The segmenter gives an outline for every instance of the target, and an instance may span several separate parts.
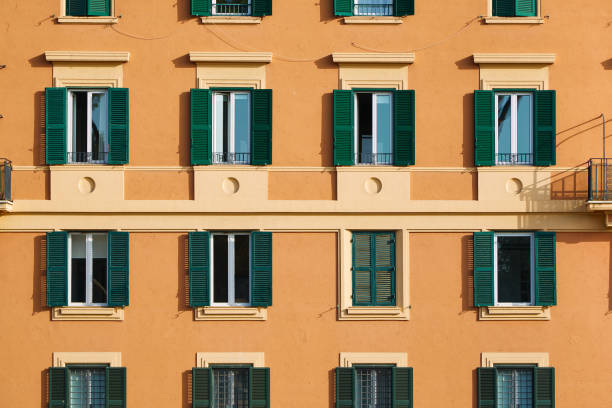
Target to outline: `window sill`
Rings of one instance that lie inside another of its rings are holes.
[[[352,16],[350,17],[344,17],[344,24],[402,24],[403,22],[400,17],[388,16]]]
[[[60,23],[83,24],[114,24],[118,23],[118,17],[105,16],[101,17],[92,17],[70,16],[63,16],[57,18],[57,22]]]
[[[202,24],[260,24],[262,20],[262,17],[244,16],[218,16],[207,16],[201,17]]]
[[[409,320],[409,313],[401,308],[396,306],[380,306],[376,307],[368,306],[352,306],[340,311],[339,320]]]
[[[13,202],[11,201],[0,200],[0,212],[11,212],[13,208]]]
[[[66,306],[62,307],[52,307],[52,320],[90,321],[124,321],[124,308],[120,307],[109,307],[87,306],[83,307],[71,306]]]
[[[267,309],[262,307],[228,307],[210,306],[208,307],[201,307],[195,308],[195,321],[202,321],[218,320],[223,321],[247,321],[251,320],[258,321],[263,321],[267,320]]]
[[[492,16],[484,18],[485,24],[544,24],[545,19],[541,17],[499,17]]]
[[[488,306],[488,307],[479,307],[479,320],[492,321],[521,321],[528,320],[537,321],[544,320],[546,321],[551,319],[550,307],[542,306]]]

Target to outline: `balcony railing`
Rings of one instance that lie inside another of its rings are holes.
[[[236,16],[243,15],[251,15],[251,4],[235,3],[217,3],[213,2],[213,11],[212,15],[232,15]]]
[[[68,152],[68,163],[81,163],[102,164],[107,163],[108,159],[108,152]]]
[[[589,160],[588,173],[588,177],[589,181],[588,186],[588,201],[612,201],[612,159],[593,158]]]
[[[354,4],[354,15],[369,16],[393,16],[393,4],[360,4]]]
[[[496,164],[503,165],[531,165],[533,162],[533,153],[496,153]]]
[[[11,188],[12,162],[8,159],[0,158],[0,201],[12,201]]]
[[[217,152],[213,152],[213,163],[218,164],[250,164],[251,160],[251,153],[239,153]]]
[[[355,163],[359,165],[393,165],[393,153],[359,153],[355,155]]]

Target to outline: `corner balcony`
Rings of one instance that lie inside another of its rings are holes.
[[[12,163],[9,159],[0,158],[0,213],[4,212],[8,212],[12,210],[13,202],[12,203],[11,188]]]
[[[593,158],[589,160],[588,171],[588,193],[587,210],[592,211],[603,212],[605,215],[605,222],[607,227],[612,227],[612,159],[604,158]]]

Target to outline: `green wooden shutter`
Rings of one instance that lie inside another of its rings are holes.
[[[272,305],[272,232],[251,232],[251,305],[267,307]]]
[[[515,16],[537,16],[537,7],[536,0],[516,0],[515,9]]]
[[[556,305],[556,236],[555,232],[536,232],[534,237],[535,241],[535,273],[536,305],[546,306],[551,305]]]
[[[394,15],[397,16],[401,16],[414,15],[414,0],[395,0],[394,9]]]
[[[108,306],[129,306],[129,232],[110,231],[108,234],[108,292]]]
[[[212,0],[191,0],[191,14],[194,16],[210,16],[212,11]]]
[[[109,100],[109,143],[108,164],[127,164],[129,161],[129,90],[126,88],[110,88],[108,92]]]
[[[334,146],[334,163],[336,166],[349,165],[354,165],[354,102],[353,91],[349,90],[333,90],[333,101],[334,113],[333,124]]]
[[[400,166],[415,165],[415,90],[410,90],[400,91],[398,90],[394,92],[394,122],[393,159],[394,165]]]
[[[66,0],[66,15],[71,16],[87,16],[87,0]]]
[[[493,0],[493,16],[507,17],[511,17],[515,16],[515,2],[518,0]]]
[[[106,408],[126,408],[126,367],[106,367]]]
[[[556,164],[556,91],[552,90],[547,90],[543,91],[534,91],[535,98],[534,155],[534,164],[538,166],[547,166]]]
[[[66,306],[68,303],[68,244],[68,234],[64,231],[58,231],[56,232],[48,232],[46,235],[46,267],[47,271],[46,280],[47,291],[46,295],[47,299],[47,304],[49,307],[60,306]]]
[[[192,408],[212,408],[212,372],[211,368],[192,368]]]
[[[48,374],[49,386],[49,408],[68,408],[69,392],[69,375],[67,367],[51,367]]]
[[[373,286],[372,277],[373,273],[372,268],[373,253],[372,234],[368,232],[354,232],[352,242],[352,274],[353,306],[368,306],[372,305],[374,300],[372,296]]]
[[[249,367],[249,408],[270,408],[270,368],[261,368]]]
[[[496,368],[490,367],[478,367],[477,372],[478,388],[477,392],[478,396],[478,408],[497,408],[497,372]]]
[[[268,165],[272,163],[272,113],[273,109],[272,100],[272,90],[268,89],[260,89],[252,91],[251,141],[251,165]]]
[[[336,367],[336,394],[335,398],[336,402],[336,408],[354,408],[356,371],[353,367]]]
[[[334,0],[334,11],[336,16],[352,16],[353,14],[354,5],[353,4],[353,0]]]
[[[210,289],[209,285],[210,279],[210,236],[209,232],[190,232],[188,236],[189,258],[188,264],[189,270],[189,303],[191,307],[210,306]]]
[[[476,307],[485,306],[492,306],[494,303],[494,238],[494,232],[475,232],[473,235],[473,252],[474,274],[474,304]]]
[[[272,0],[252,0],[252,15],[255,16],[263,16],[272,15]]]
[[[394,408],[413,408],[413,371],[412,367],[393,367],[392,370],[393,382]]]
[[[474,94],[475,141],[474,152],[476,166],[491,166],[495,164],[495,132],[494,91],[488,91],[476,90]]]
[[[555,408],[555,372],[553,367],[536,367],[534,370],[534,408]]]
[[[67,88],[45,88],[45,151],[47,164],[65,164],[67,160],[66,144],[67,140]]]
[[[110,16],[110,0],[87,0],[87,15],[92,16]]]
[[[210,165],[212,162],[212,93],[207,89],[191,89],[191,165]]]
[[[377,306],[395,306],[395,234],[392,232],[385,232],[383,233],[375,233],[372,237],[374,241],[374,262],[373,267],[375,271],[375,277],[373,278],[375,283],[373,297]]]

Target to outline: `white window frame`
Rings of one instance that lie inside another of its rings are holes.
[[[216,9],[218,5],[216,0],[212,0],[212,8],[211,13],[212,15],[227,16],[251,16],[252,14],[252,0],[249,0],[247,9],[248,9],[247,13],[241,13],[237,14],[231,13],[217,13]],[[221,5],[221,6],[226,4],[218,4]]]
[[[210,292],[211,306],[251,306],[252,295],[251,290],[251,282],[252,276],[251,263],[251,259],[252,242],[250,233],[233,233],[219,232],[219,233],[210,233],[210,272]],[[235,303],[235,237],[240,235],[247,236],[249,240],[249,251],[248,249],[249,258],[248,262],[249,266],[249,303]],[[214,295],[214,284],[215,280],[214,261],[214,236],[228,236],[228,274],[228,281],[227,285],[228,289],[228,302],[215,302]]]
[[[495,233],[494,236],[494,306],[531,306],[535,305],[535,250],[534,233],[524,233]],[[531,297],[530,302],[518,302],[514,303],[504,302],[498,302],[498,237],[503,237],[506,236],[512,236],[516,237],[521,236],[525,236],[530,238],[530,291]]]
[[[107,88],[88,88],[84,89],[68,89],[67,126],[67,153],[68,151],[67,163],[82,164],[104,164],[108,162],[109,146],[109,132],[108,109],[109,93]],[[73,160],[71,153],[75,153],[73,150],[73,131],[75,116],[73,111],[74,103],[74,93],[83,93],[87,92],[87,154],[92,153],[92,94],[104,94],[106,98],[107,104],[106,113],[107,113],[105,138],[104,143],[104,150],[106,153],[105,160],[99,160],[77,161]]]
[[[243,94],[248,96],[248,133],[251,134],[251,119],[252,115],[251,108],[251,92],[247,91],[215,90],[217,91],[213,91],[212,102],[212,130],[213,134],[212,141],[213,163],[216,164],[249,164],[250,160],[217,161],[215,158],[215,153],[220,151],[217,145],[217,131],[216,120],[217,114],[216,99],[217,95],[224,94],[229,94],[228,131],[229,146],[228,153],[230,155],[235,154],[235,96],[238,94]],[[252,154],[251,147],[248,155]]]
[[[393,136],[394,132],[393,121],[394,100],[392,91],[360,91],[353,92],[355,110],[354,108],[354,140],[355,162],[356,165],[393,165],[393,160],[389,163],[378,163],[377,153],[377,126],[378,120],[376,98],[380,95],[389,95],[391,99],[391,105],[390,130],[391,134],[390,149],[391,158],[393,159]],[[372,163],[361,163],[360,161],[361,157],[359,151],[359,123],[358,94],[369,94],[372,98],[372,154]]]
[[[534,104],[534,96],[533,92],[514,92],[494,91],[495,107],[495,161],[496,165],[533,165],[533,157],[534,153],[533,144]],[[522,163],[513,158],[517,156],[518,148],[518,96],[531,96],[530,103],[529,143],[531,157],[529,162]],[[510,161],[499,161],[499,117],[498,104],[500,96],[511,96],[511,156]]]
[[[394,16],[394,14],[393,9],[395,0],[387,0],[387,3],[373,4],[371,4],[372,0],[354,0],[354,6],[353,15],[358,16],[382,16],[380,17]],[[359,8],[358,6],[360,2],[364,4],[391,6],[391,13],[389,14],[384,14],[358,13]]]
[[[108,271],[109,254],[107,249],[107,261],[106,276],[107,290],[106,303],[92,303],[93,293],[93,235],[106,236],[108,246],[108,233],[90,232],[72,232],[68,234],[68,300],[69,298],[68,306],[108,306],[108,290],[109,286]],[[73,302],[71,298],[72,294],[72,237],[76,235],[86,235],[86,282],[85,286],[86,292],[86,302]]]

